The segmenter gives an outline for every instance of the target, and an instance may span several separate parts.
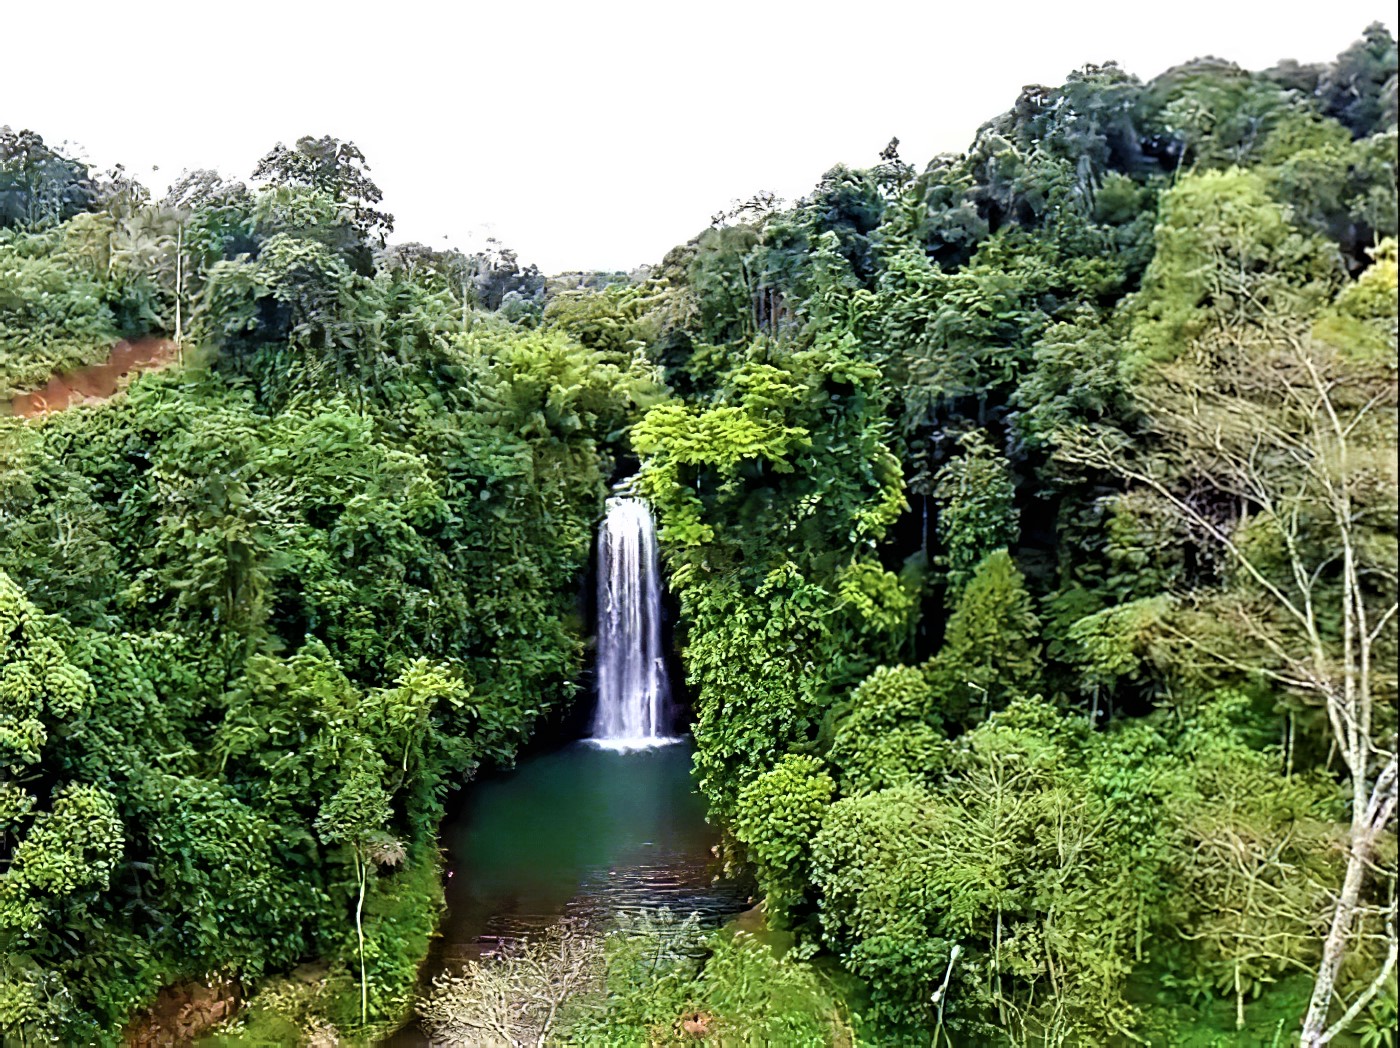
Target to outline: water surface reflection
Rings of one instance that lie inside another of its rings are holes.
[[[461,812],[443,828],[448,867],[447,905],[435,968],[487,952],[502,938],[518,937],[563,915],[603,918],[620,911],[664,907],[683,913],[695,911],[715,923],[744,908],[750,887],[730,881],[715,882],[716,864],[711,851],[719,836],[704,820],[705,808],[690,775],[691,746],[686,743],[621,753],[580,743],[525,761],[512,773],[472,785]]]

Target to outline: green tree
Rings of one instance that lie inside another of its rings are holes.
[[[1019,570],[1005,549],[986,556],[977,566],[948,621],[942,646],[926,668],[936,712],[949,724],[966,723],[977,713],[998,709],[1014,699],[1036,692],[1040,676],[1039,624]]]
[[[820,760],[806,755],[790,754],[746,785],[739,795],[733,819],[733,834],[746,845],[757,866],[759,883],[764,893],[767,912],[779,921],[801,900],[804,888],[809,880],[807,850],[836,789]]]
[[[65,156],[45,144],[41,136],[30,130],[15,131],[5,125],[0,127],[0,228],[17,228],[30,231],[58,225],[77,214],[93,209],[97,201],[97,188],[86,165]]]
[[[252,178],[256,181],[264,181],[273,187],[288,186],[310,189],[326,195],[345,208],[350,223],[366,242],[376,241],[382,246],[386,237],[393,231],[393,216],[375,208],[383,199],[382,192],[369,176],[369,167],[362,152],[351,142],[343,142],[331,136],[302,136],[292,148],[279,143],[257,163]]]
[[[125,851],[125,831],[112,794],[101,786],[64,778],[54,743],[80,715],[94,694],[91,678],[69,660],[65,642],[71,639],[60,620],[41,614],[8,575],[0,571],[0,869],[0,1034],[41,1037],[66,1016],[47,999],[53,987],[41,963],[66,943],[70,927],[99,922],[100,895],[109,888]]]
[[[1395,86],[1398,59],[1395,39],[1381,22],[1374,22],[1364,30],[1362,38],[1341,53],[1319,80],[1317,91],[1325,112],[1350,130],[1354,136],[1360,138],[1395,125]]]
[[[841,791],[848,796],[923,781],[936,774],[942,767],[945,749],[941,718],[923,669],[902,666],[897,668],[881,667],[859,684],[850,698],[848,711],[838,719],[827,758],[840,772]]]
[[[1346,768],[1350,806],[1346,869],[1318,964],[1313,996],[1303,1028],[1304,1045],[1325,1045],[1378,993],[1394,963],[1394,932],[1379,978],[1361,990],[1329,1025],[1342,960],[1364,939],[1358,928],[1380,916],[1369,909],[1362,892],[1396,807],[1393,676],[1383,668],[1395,646],[1394,475],[1377,464],[1390,454],[1395,395],[1393,371],[1349,364],[1336,349],[1311,338],[1288,313],[1262,319],[1253,332],[1232,327],[1196,344],[1219,365],[1206,371],[1184,363],[1166,369],[1142,393],[1156,422],[1160,441],[1147,461],[1131,460],[1120,448],[1085,440],[1071,454],[1152,490],[1217,544],[1228,568],[1223,587],[1198,591],[1227,633],[1196,621],[1172,635],[1203,659],[1274,683],[1325,713],[1324,730]],[[1222,518],[1206,502],[1182,493],[1188,481],[1249,510]]]
[[[352,850],[358,889],[354,913],[360,973],[360,1021],[367,1024],[369,991],[365,954],[363,914],[370,859],[370,845],[383,835],[383,828],[390,818],[389,797],[383,786],[385,771],[382,760],[373,755],[351,750],[343,782],[323,808],[316,822],[318,833],[329,844],[343,843]]]
[[[946,567],[947,579],[946,601],[954,606],[978,566],[993,551],[1014,545],[1019,533],[1019,515],[1014,504],[1014,478],[1004,457],[989,442],[984,431],[973,430],[961,438],[962,454],[950,460],[936,475],[933,493],[938,506],[937,533],[943,552],[939,559]]]
[[[1156,251],[1134,303],[1134,321],[1129,340],[1130,367],[1149,360],[1171,360],[1183,353],[1194,339],[1220,325],[1234,330],[1268,323],[1271,317],[1304,314],[1326,302],[1340,288],[1341,264],[1335,249],[1292,225],[1284,208],[1269,197],[1264,179],[1255,173],[1233,169],[1185,177],[1161,199]]]

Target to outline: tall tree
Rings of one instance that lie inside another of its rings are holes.
[[[0,127],[0,229],[11,227],[30,230],[56,225],[94,206],[97,200],[97,189],[85,164],[64,156],[45,144],[41,135],[29,130],[14,131],[6,124]]]
[[[1375,22],[1367,27],[1362,38],[1343,51],[1321,77],[1317,87],[1317,93],[1328,115],[1335,118],[1359,138],[1384,129],[1395,121],[1395,88],[1398,58],[1396,40],[1381,22]]]
[[[1302,1045],[1314,1048],[1331,1042],[1383,987],[1396,963],[1395,904],[1368,903],[1367,882],[1394,880],[1394,865],[1377,851],[1396,811],[1395,695],[1396,588],[1394,427],[1397,391],[1393,367],[1359,365],[1294,323],[1270,322],[1252,329],[1224,328],[1197,347],[1212,358],[1208,372],[1187,362],[1163,366],[1141,393],[1158,440],[1152,457],[1133,456],[1100,435],[1069,448],[1070,459],[1114,472],[1164,498],[1187,524],[1219,547],[1228,566],[1225,587],[1190,594],[1211,612],[1172,632],[1180,642],[1214,662],[1275,683],[1323,712],[1329,738],[1345,769],[1350,803],[1345,876],[1338,890],[1303,1028]],[[1386,956],[1375,979],[1349,1001],[1331,1024],[1341,965],[1362,938],[1365,923],[1386,925]],[[1207,630],[1212,619],[1228,628]]]
[[[289,186],[313,189],[325,193],[349,211],[351,222],[366,241],[383,245],[388,234],[393,233],[393,215],[376,208],[383,198],[381,190],[369,176],[369,167],[363,154],[353,142],[343,142],[328,135],[317,138],[302,136],[292,149],[279,143],[259,161],[252,176],[255,181],[262,181],[274,187]]]

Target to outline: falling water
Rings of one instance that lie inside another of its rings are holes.
[[[661,584],[654,524],[647,503],[637,498],[619,497],[608,500],[608,512],[599,536],[598,565],[597,705],[593,728],[593,742],[609,748],[624,749],[661,745],[676,741],[668,735],[668,685],[661,643]]]

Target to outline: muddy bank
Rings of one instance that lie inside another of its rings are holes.
[[[115,344],[105,361],[69,372],[54,375],[43,388],[15,396],[10,405],[12,415],[28,418],[63,410],[80,404],[101,402],[114,395],[139,373],[163,367],[177,359],[180,350],[172,340],[156,337],[146,337],[131,341],[122,340]]]

